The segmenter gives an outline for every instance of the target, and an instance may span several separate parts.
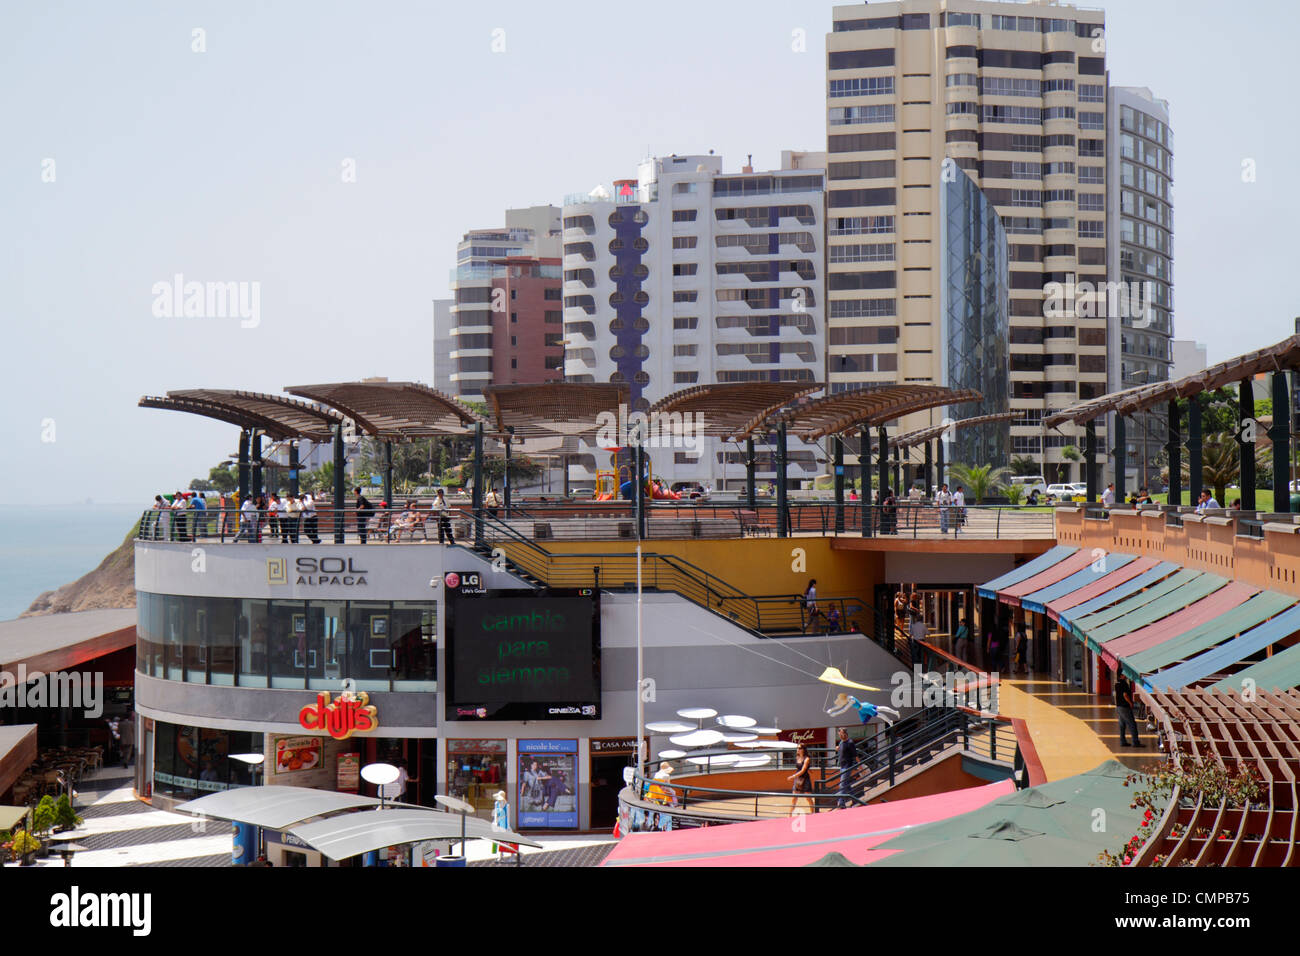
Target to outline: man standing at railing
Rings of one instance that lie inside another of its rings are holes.
[[[361,487],[357,487],[355,491],[356,497],[356,522],[360,543],[365,544],[367,540],[368,525],[375,512],[374,506],[363,496]]]
[[[455,545],[449,513],[449,506],[445,498],[444,490],[440,488],[436,491],[436,496],[431,506],[436,518],[438,530],[439,543],[446,543],[451,546]]]
[[[935,497],[935,501],[938,507],[941,533],[946,536],[949,530],[949,512],[953,498],[946,483],[941,485],[939,490]]]
[[[852,805],[852,768],[857,762],[857,753],[855,744],[849,737],[845,728],[841,727],[837,732],[838,741],[837,748],[837,761],[840,772],[837,809],[845,808]]]
[[[965,520],[965,513],[966,502],[963,488],[958,484],[952,496],[954,527],[954,538],[960,534],[960,529]]]
[[[1134,747],[1141,746],[1138,734],[1138,730],[1133,709],[1133,687],[1122,671],[1117,674],[1114,686],[1114,699],[1120,730],[1121,746],[1128,747],[1127,732],[1131,728]]]
[[[313,544],[320,544],[318,533],[318,522],[314,497],[309,492],[301,496],[301,506],[305,533]]]

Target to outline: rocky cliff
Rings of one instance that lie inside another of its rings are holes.
[[[121,545],[106,557],[97,568],[77,580],[52,591],[43,592],[20,617],[115,608],[132,608],[136,606],[134,579],[134,544],[137,528],[132,528]]]

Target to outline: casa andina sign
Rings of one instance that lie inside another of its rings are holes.
[[[364,692],[344,692],[333,702],[329,691],[317,693],[316,702],[302,708],[299,713],[299,723],[305,730],[324,732],[335,739],[344,741],[356,733],[367,733],[378,729],[377,708],[368,702],[368,694]]]

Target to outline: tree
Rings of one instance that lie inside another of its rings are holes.
[[[211,468],[207,479],[197,478],[191,481],[189,490],[208,492],[228,493],[234,491],[238,485],[238,476],[237,469],[225,464],[219,464]]]
[[[1009,469],[1005,467],[995,468],[991,465],[969,466],[962,464],[951,464],[948,469],[953,484],[962,486],[977,504],[994,493],[1003,489],[1003,484],[1009,476]]]
[[[1213,489],[1215,499],[1222,505],[1226,504],[1225,499],[1227,486],[1238,482],[1240,477],[1239,446],[1231,432],[1205,435],[1202,444],[1202,481],[1204,486]],[[1185,457],[1182,462],[1182,476],[1185,483],[1190,480],[1190,465]]]
[[[1011,458],[1010,465],[1013,474],[1019,476],[1031,476],[1037,474],[1038,468],[1038,463],[1030,456],[1014,456]]]

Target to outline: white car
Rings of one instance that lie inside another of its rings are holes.
[[[1054,484],[1047,486],[1046,491],[1047,495],[1054,499],[1064,501],[1071,501],[1086,495],[1086,489],[1081,490],[1077,484]]]
[[[1047,485],[1043,476],[1039,475],[1034,476],[1027,475],[1023,476],[1014,476],[1009,479],[1009,484],[1023,486],[1026,498],[1032,491],[1037,490],[1041,496],[1047,493]]]

